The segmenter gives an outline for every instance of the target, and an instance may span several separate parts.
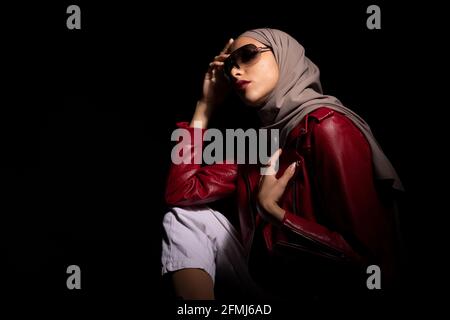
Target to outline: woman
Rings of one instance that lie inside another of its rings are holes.
[[[214,299],[214,285],[232,296],[259,296],[261,288],[277,297],[289,297],[296,294],[307,296],[315,295],[323,288],[339,291],[342,286],[366,284],[366,278],[360,278],[368,265],[375,264],[381,268],[383,284],[389,283],[395,273],[395,235],[392,190],[402,190],[402,185],[394,169],[375,140],[368,125],[358,115],[346,108],[334,97],[323,94],[319,78],[319,70],[304,54],[304,49],[294,38],[279,30],[265,28],[248,31],[228,43],[222,52],[211,63],[203,83],[203,96],[198,102],[191,124],[179,123],[179,127],[202,134],[215,108],[222,103],[230,86],[245,104],[257,109],[263,128],[279,129],[281,149],[272,156],[268,173],[260,175],[260,168],[254,165],[216,164],[204,166],[192,163],[171,165],[167,184],[166,199],[173,208],[164,218],[165,235],[162,254],[163,272],[170,274],[177,295],[187,299]],[[212,208],[218,200],[231,198],[238,202],[235,210]],[[182,141],[184,147],[194,149],[199,146],[192,141]],[[279,160],[279,171],[270,170]],[[250,259],[251,275],[246,267]]]

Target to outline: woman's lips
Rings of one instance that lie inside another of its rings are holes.
[[[239,90],[244,90],[251,82],[252,81],[240,80],[235,83],[235,88]]]

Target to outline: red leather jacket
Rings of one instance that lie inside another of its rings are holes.
[[[298,161],[296,172],[279,204],[285,211],[285,216],[280,227],[266,222],[261,219],[254,201],[260,176],[259,166],[253,165],[219,164],[204,166],[193,164],[172,165],[169,172],[166,191],[166,203],[175,206],[183,206],[209,203],[228,196],[236,191],[242,242],[247,249],[251,247],[255,230],[262,230],[266,246],[270,252],[278,243],[334,260],[349,261],[368,261],[379,264],[389,273],[392,254],[392,242],[394,231],[389,209],[381,200],[374,180],[371,150],[363,134],[347,117],[323,106],[307,115],[290,134],[281,154],[277,176],[282,175],[285,169],[294,161]],[[178,125],[192,131],[201,129],[188,128],[187,123],[181,123]],[[186,147],[195,148],[188,141]]]

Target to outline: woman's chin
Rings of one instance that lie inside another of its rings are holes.
[[[243,96],[241,95],[240,97],[244,104],[245,104],[250,107],[259,107],[263,105],[264,103],[264,99],[260,98],[251,97],[247,96]]]

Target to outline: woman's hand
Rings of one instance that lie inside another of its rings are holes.
[[[230,89],[229,85],[223,74],[223,62],[229,55],[229,50],[234,40],[230,39],[218,56],[216,56],[209,66],[204,78],[202,96],[198,102],[190,125],[192,127],[207,128],[210,117],[215,107],[223,102]]]
[[[276,170],[274,169],[282,150],[278,149],[271,157],[269,161],[269,166],[266,170],[265,175],[262,176],[259,183],[259,188],[257,198],[260,210],[266,219],[272,222],[279,223],[284,219],[285,211],[278,204],[278,202],[281,198],[289,181],[294,175],[296,167],[296,163],[295,162],[290,165],[279,179],[275,178]]]
[[[208,71],[206,73],[204,79],[202,96],[201,100],[212,107],[219,105],[223,102],[230,89],[230,86],[223,74],[223,67],[224,61],[229,55],[229,51],[232,44],[234,40],[230,39],[222,50],[219,55],[215,56],[213,61],[209,65]]]

